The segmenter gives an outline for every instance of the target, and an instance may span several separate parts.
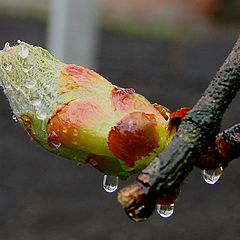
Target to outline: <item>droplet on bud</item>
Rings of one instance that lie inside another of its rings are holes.
[[[6,50],[10,48],[10,46],[9,42],[6,42],[4,46],[3,50]]]
[[[4,88],[7,90],[12,90],[12,87],[10,83],[6,82],[5,84],[4,82]]]
[[[68,132],[67,127],[63,126],[62,131],[62,132],[66,134]]]
[[[12,70],[12,65],[9,63],[4,63],[3,66],[5,70],[10,71]]]
[[[169,205],[165,205],[157,204],[157,212],[161,217],[166,218],[171,217],[174,212],[174,204]]]
[[[17,124],[18,120],[18,119],[16,115],[12,115],[12,118]]]
[[[42,121],[41,128],[42,131],[45,132],[48,130],[46,129],[47,127],[45,123],[43,122],[45,121]]]
[[[22,69],[22,70],[24,73],[28,73],[31,69],[32,71],[33,66],[31,65],[26,65],[28,66],[24,66]]]
[[[78,136],[78,132],[77,129],[74,129],[73,131],[73,135],[74,137]]]
[[[23,58],[24,59],[28,57],[29,53],[29,49],[27,47],[23,46],[21,46],[21,48],[19,52],[18,51],[19,56]]]
[[[202,176],[205,182],[212,185],[216,183],[221,177],[223,173],[224,172],[223,167],[220,167],[214,170],[203,170],[202,172]]]
[[[40,106],[41,104],[41,99],[37,98],[35,100],[34,98],[31,102],[33,106]]]
[[[111,193],[117,190],[118,186],[118,177],[114,176],[106,175],[104,175],[103,180],[103,189],[107,192]]]
[[[29,79],[27,80],[26,80],[25,84],[24,84],[27,89],[33,89],[36,85],[36,83],[30,79]]]
[[[61,145],[61,142],[56,132],[52,131],[51,131],[48,136],[48,145],[52,148],[58,149]]]
[[[39,120],[43,120],[47,117],[46,113],[42,112],[38,113],[37,112],[37,117]]]

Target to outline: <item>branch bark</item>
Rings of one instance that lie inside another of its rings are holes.
[[[206,170],[215,169],[221,166],[224,168],[226,168],[229,162],[234,159],[240,156],[240,123],[232,127],[217,135],[217,136],[214,142],[208,146],[205,152],[203,152],[199,159],[194,163],[195,166]]]
[[[151,214],[155,207],[157,201],[166,202],[174,201],[179,191],[180,186],[184,180],[193,168],[193,166],[198,164],[197,161],[205,154],[207,150],[215,148],[214,144],[216,136],[219,132],[223,114],[234,97],[239,90],[240,86],[240,36],[233,49],[218,72],[217,73],[200,99],[190,112],[185,117],[171,143],[139,176],[137,182],[121,190],[118,195],[118,199],[131,219],[135,221],[141,221],[147,219]],[[239,155],[239,124],[236,129],[234,126],[230,135],[237,129],[237,148],[237,154],[233,154],[232,157]],[[220,141],[227,132],[221,134],[217,137]],[[217,157],[220,152],[214,150]],[[225,166],[227,161],[221,163]],[[213,163],[213,166],[208,166],[207,168],[215,167]],[[200,166],[204,166],[199,162]]]

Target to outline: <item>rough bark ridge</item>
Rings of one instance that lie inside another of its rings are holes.
[[[193,168],[194,165],[206,168],[216,167],[222,164],[224,168],[227,164],[227,161],[214,164],[210,167],[202,161],[198,165],[198,160],[201,159],[201,155],[206,153],[207,149],[216,149],[215,143],[217,142],[216,136],[219,132],[223,114],[234,97],[239,90],[240,86],[240,36],[233,49],[218,72],[213,79],[198,102],[183,120],[178,130],[171,143],[139,176],[136,182],[120,191],[118,195],[118,199],[127,213],[133,220],[138,221],[144,220],[150,216],[155,207],[156,201],[165,202],[171,202],[176,196],[179,188],[181,184]],[[240,153],[239,148],[239,125],[236,125],[230,130],[218,136],[219,139],[228,136],[228,141],[236,147],[231,148],[236,152],[231,153],[231,158],[237,157]]]

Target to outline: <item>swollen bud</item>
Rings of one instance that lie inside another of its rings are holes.
[[[115,86],[93,71],[83,67],[72,64],[65,64],[56,59],[44,49],[19,41],[17,46],[10,47],[8,43],[0,53],[0,83],[8,99],[14,114],[33,138],[46,149],[56,154],[75,161],[80,164],[89,163],[93,166],[107,175],[119,176],[124,179],[132,174],[140,172],[144,168],[166,147],[176,130],[175,126],[172,122],[171,115],[168,109],[156,104],[152,105],[148,100],[131,89],[126,89]]]

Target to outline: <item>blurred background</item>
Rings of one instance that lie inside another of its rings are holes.
[[[232,0],[103,0],[0,0],[0,48],[8,40],[12,45],[19,39],[35,45],[39,45],[46,48],[65,63],[75,63],[92,68],[115,84],[124,87],[133,87],[151,101],[160,103],[173,110],[183,106],[193,106],[230,51],[240,32],[240,0]],[[116,193],[108,194],[102,190],[102,175],[90,166],[77,166],[72,162],[52,155],[33,142],[18,124],[13,121],[10,108],[2,92],[0,93],[0,240],[71,240],[84,239],[127,240],[166,239],[170,240],[181,239],[198,240],[207,239],[229,240],[240,239],[239,223],[240,219],[240,162],[236,160],[226,169],[222,180],[213,186],[208,185],[202,180],[200,170],[195,169],[187,179],[182,189],[182,193],[177,201],[174,215],[168,219],[164,219],[155,214],[145,223],[133,223],[125,214],[116,200]],[[239,94],[224,116],[222,128],[224,129],[240,121]],[[120,188],[134,179],[134,177],[126,182],[120,182]]]

